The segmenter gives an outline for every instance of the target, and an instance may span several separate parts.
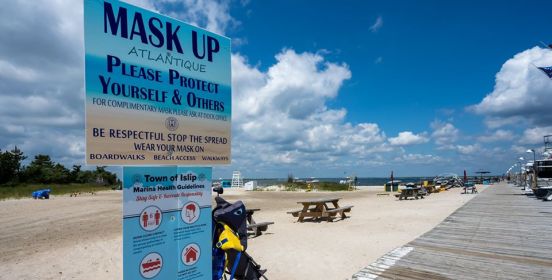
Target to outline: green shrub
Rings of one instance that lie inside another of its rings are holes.
[[[330,191],[347,191],[348,189],[348,185],[341,184],[334,182],[318,182],[316,183],[311,183],[311,190]],[[292,183],[285,183],[284,186],[285,190],[287,191],[308,190],[308,186],[309,184],[305,182],[294,182]]]
[[[318,190],[325,191],[347,191],[349,188],[350,187],[346,184],[341,184],[334,182],[321,182],[317,184],[317,186]]]
[[[107,190],[111,190],[113,186],[106,186],[95,184],[19,184],[21,185],[0,186],[0,200],[12,198],[32,198],[32,192],[41,189],[51,189],[51,195],[59,195],[82,192],[84,193],[89,192],[94,192]]]

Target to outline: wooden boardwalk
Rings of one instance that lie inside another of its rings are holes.
[[[353,279],[502,279],[552,279],[552,202],[546,202],[522,195],[519,188],[501,183],[490,187],[452,214],[432,230],[404,246],[396,249],[382,257],[372,264],[353,275]]]

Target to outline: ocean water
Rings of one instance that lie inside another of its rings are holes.
[[[261,187],[274,185],[281,184],[287,182],[287,178],[266,178],[256,179],[247,178],[243,179],[244,184],[249,181],[257,181],[257,185]],[[357,184],[359,186],[383,186],[386,182],[390,181],[390,178],[379,178],[369,177],[365,178],[359,177]],[[414,182],[414,183],[429,179],[433,179],[433,177],[430,178],[426,177],[397,177],[393,180],[399,180],[404,183],[410,182]],[[334,182],[338,183],[342,180],[346,180],[346,178],[298,178],[304,181],[314,180],[318,180],[321,182]],[[224,179],[227,180],[232,180],[230,179]]]

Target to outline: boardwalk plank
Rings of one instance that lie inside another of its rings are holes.
[[[401,248],[408,248],[408,252],[397,257],[391,252],[379,259],[374,263],[353,275],[353,279],[552,279],[552,204],[521,195],[518,188],[502,183],[490,187],[449,216],[440,224],[432,230]],[[392,259],[391,265],[384,265],[386,260]]]

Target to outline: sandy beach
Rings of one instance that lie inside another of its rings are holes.
[[[454,189],[418,200],[400,201],[392,196],[376,196],[382,191],[376,188],[367,188],[359,191],[349,192],[249,192],[233,189],[225,191],[224,198],[231,202],[242,199],[248,208],[262,208],[254,217],[258,222],[271,221],[275,222],[264,235],[249,240],[248,251],[258,263],[268,270],[266,275],[270,279],[348,279],[354,273],[387,252],[412,240],[431,229],[470,199],[473,195],[460,195],[461,189]],[[121,192],[114,191],[75,197],[62,196],[40,201],[28,199],[0,201],[0,260],[3,264],[0,268],[0,279],[122,279]],[[332,222],[312,222],[298,223],[287,211],[299,209],[298,200],[325,197],[341,197],[340,205],[354,205],[349,219]]]

